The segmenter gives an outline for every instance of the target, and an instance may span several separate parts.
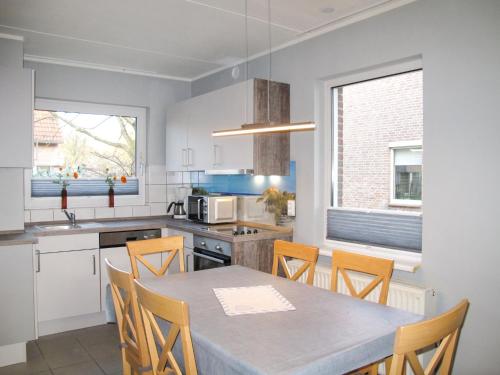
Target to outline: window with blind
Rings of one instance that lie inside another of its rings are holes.
[[[327,239],[344,241],[417,252],[421,252],[423,157],[422,139],[423,135],[423,90],[422,69],[332,88],[332,187],[331,204],[327,216]]]
[[[140,143],[138,143],[139,133],[144,128],[138,124],[143,120],[140,114],[134,115],[134,108],[81,103],[46,101],[37,101],[33,119],[33,152],[34,158],[31,185],[31,198],[60,196],[62,186],[66,186],[69,196],[103,196],[108,194],[109,187],[113,186],[116,195],[138,195],[140,186],[138,174],[142,168]]]

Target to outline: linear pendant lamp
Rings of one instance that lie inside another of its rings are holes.
[[[289,132],[314,130],[316,126],[314,122],[299,122],[295,123],[271,123],[249,124],[242,125],[240,129],[229,129],[225,130],[213,131],[212,134],[215,137],[229,136],[244,135],[254,134],[277,133]]]
[[[271,5],[270,0],[268,0],[268,25],[269,47],[269,75],[267,83],[267,122],[261,123],[244,124],[240,127],[242,128],[213,131],[212,136],[216,137],[241,135],[262,134],[282,133],[300,131],[306,131],[315,130],[316,126],[314,122],[278,123],[274,123],[270,121],[270,102],[271,100],[270,95],[272,56],[271,27]],[[246,94],[248,97],[248,9],[247,0],[245,0],[245,18],[246,64],[246,79],[247,85]],[[247,96],[246,105],[246,113],[245,117],[248,118],[248,98]]]

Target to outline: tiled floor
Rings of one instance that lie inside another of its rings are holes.
[[[121,374],[121,355],[118,346],[119,342],[117,329],[116,325],[110,324],[41,337],[37,340],[28,343],[27,348],[28,362],[0,368],[0,375],[22,375],[26,374],[49,375],[116,375]]]

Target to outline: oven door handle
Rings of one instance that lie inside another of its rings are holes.
[[[225,263],[223,260],[216,258],[208,256],[207,255],[195,252],[193,252],[193,256],[197,256],[209,260],[222,264],[226,264]]]

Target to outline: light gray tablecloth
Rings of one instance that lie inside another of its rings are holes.
[[[159,293],[188,302],[190,307],[191,331],[199,374],[215,375],[234,374],[342,374],[386,357],[392,353],[395,330],[398,326],[419,321],[421,316],[291,281],[240,266],[230,266],[221,268],[173,275],[142,281],[146,286]],[[226,316],[212,288],[263,285],[271,284],[296,307],[295,311],[233,316]]]

